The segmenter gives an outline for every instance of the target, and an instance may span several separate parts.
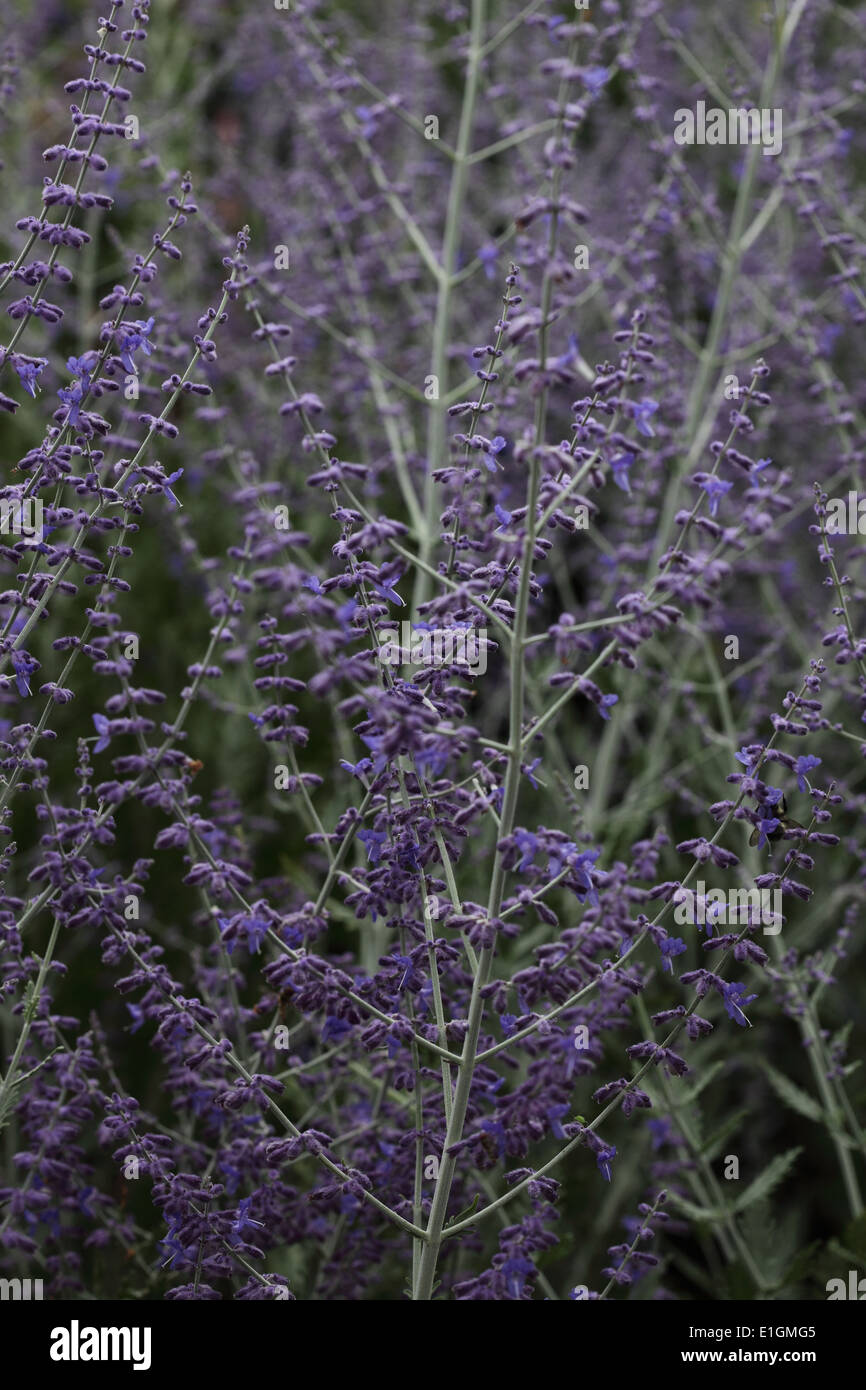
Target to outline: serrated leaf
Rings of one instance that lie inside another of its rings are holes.
[[[467,1207],[447,1220],[443,1229],[446,1230],[451,1226],[465,1219],[474,1213],[477,1209],[480,1198],[479,1194],[476,1193],[472,1203]]]
[[[818,1101],[803,1090],[782,1073],[778,1071],[768,1063],[763,1063],[763,1069],[774,1090],[784,1104],[805,1118],[817,1123],[825,1123],[825,1117],[822,1107]]]
[[[404,1296],[411,1301],[414,1300],[414,1291],[407,1279],[403,1289]],[[433,1284],[431,1290],[431,1299],[441,1286],[441,1279],[436,1279]]]
[[[762,1283],[765,1291],[777,1286],[794,1255],[799,1243],[801,1223],[799,1214],[786,1208],[784,1212],[776,1211],[768,1198],[753,1204],[741,1217],[739,1223],[743,1239],[760,1274]]]
[[[858,1146],[845,1131],[843,1116],[837,1108],[828,1114],[817,1099],[811,1096],[782,1073],[766,1062],[762,1064],[768,1079],[779,1098],[794,1111],[810,1121],[823,1125],[838,1143],[849,1149],[854,1149]],[[860,1066],[858,1061],[854,1066]]]
[[[669,1190],[669,1200],[675,1203],[680,1210],[693,1221],[703,1223],[713,1223],[724,1219],[725,1214],[717,1208],[702,1208],[680,1194]]]
[[[802,1147],[796,1147],[776,1156],[732,1205],[731,1210],[735,1213],[743,1211],[754,1203],[767,1196],[785,1177],[802,1151]]]
[[[749,1112],[748,1108],[743,1108],[732,1115],[727,1119],[709,1135],[699,1147],[698,1152],[712,1158],[717,1150],[729,1135],[735,1131]]]
[[[820,1242],[816,1241],[809,1244],[795,1256],[774,1287],[776,1293],[805,1282],[814,1269],[815,1260],[820,1248]]]
[[[830,1041],[829,1050],[832,1051],[837,1048],[847,1051],[848,1039],[853,1027],[853,1020],[849,1020],[834,1033]]]

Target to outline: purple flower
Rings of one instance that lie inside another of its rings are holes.
[[[111,727],[110,722],[105,716],[100,713],[94,713],[92,719],[98,735],[98,739],[94,746],[94,753],[99,753],[109,746],[111,735]]]
[[[730,982],[725,985],[723,991],[723,999],[726,1011],[729,1017],[741,1027],[751,1026],[743,1011],[743,1007],[756,999],[757,995],[745,995],[743,984],[736,982]]]
[[[502,1273],[505,1279],[507,1291],[512,1298],[519,1299],[524,1291],[527,1279],[535,1274],[535,1268],[531,1261],[522,1256],[516,1254],[511,1256],[501,1265]]]
[[[249,1215],[253,1201],[251,1196],[240,1200],[235,1216],[230,1228],[229,1239],[229,1244],[236,1246],[244,1243],[244,1231],[249,1230],[255,1230],[262,1227],[264,1223],[252,1219]]]
[[[387,843],[388,837],[386,833],[370,829],[364,829],[357,832],[357,838],[365,845],[368,861],[374,865],[380,862],[382,846]]]
[[[83,400],[88,382],[74,382],[72,386],[58,389],[58,397],[68,408],[67,422],[71,425],[78,425],[80,417],[80,407]]]
[[[184,469],[179,468],[167,477],[164,484],[164,494],[167,497],[172,508],[177,508],[181,505],[170,485],[183,475]]]
[[[66,366],[71,375],[81,379],[84,383],[89,383],[91,375],[99,360],[99,354],[95,351],[91,350],[86,352],[79,357],[71,356],[67,359]]]
[[[617,487],[630,494],[629,471],[635,461],[636,456],[630,452],[626,451],[614,457],[610,464],[613,480]]]
[[[736,760],[746,767],[750,776],[753,774],[754,770],[757,765],[760,758],[760,751],[756,754],[752,754],[747,747],[743,747],[735,753]]]
[[[665,972],[672,973],[672,958],[683,953],[687,950],[687,946],[684,940],[674,937],[666,937],[660,944],[660,950],[662,958],[662,967]]]
[[[341,1041],[352,1033],[352,1024],[347,1020],[330,1014],[326,1019],[320,1035],[322,1044]]]
[[[487,279],[493,279],[495,275],[495,268],[499,253],[495,245],[491,243],[487,243],[478,250],[477,256],[483,267]]]
[[[758,849],[764,848],[768,842],[768,836],[780,827],[781,823],[776,817],[761,817],[757,823],[759,832]]]
[[[523,872],[529,867],[535,855],[538,851],[538,839],[533,833],[523,829],[516,829],[514,836],[515,842],[521,853],[518,869]]]
[[[821,765],[821,759],[811,755],[802,755],[797,758],[795,767],[798,788],[800,792],[806,792],[808,789],[807,774],[815,768]]]
[[[658,402],[650,398],[645,398],[641,401],[631,403],[630,409],[638,431],[642,435],[650,438],[655,437],[655,433],[649,422],[650,418],[658,411]]]
[[[566,369],[572,366],[577,360],[579,356],[579,340],[575,333],[569,334],[568,346],[565,352],[559,356],[551,359],[549,364],[551,368],[555,368]]]
[[[523,766],[522,771],[534,789],[539,790],[539,784],[533,775],[536,768],[542,764],[542,758],[538,757],[530,764]]]
[[[713,475],[706,475],[701,482],[700,485],[710,499],[710,516],[716,516],[720,498],[730,491],[733,486],[732,482],[723,480]]]
[[[605,1181],[611,1182],[611,1174],[610,1163],[617,1154],[617,1150],[615,1146],[604,1146],[596,1155],[597,1167]]]
[[[31,397],[36,398],[37,382],[38,376],[48,364],[46,360],[40,359],[33,361],[19,358],[15,364],[16,371],[25,390]]]
[[[489,442],[488,446],[484,449],[482,457],[488,471],[493,472],[497,472],[497,457],[507,446],[507,440],[502,435],[497,435]]]
[[[356,777],[360,777],[373,768],[372,759],[366,758],[362,758],[355,765],[345,760],[340,760],[340,766]]]
[[[30,695],[29,677],[39,668],[39,663],[19,649],[13,649],[11,656],[11,663],[15,672],[16,686],[20,696],[25,697]],[[27,622],[27,611],[22,611],[17,614],[10,630],[10,636],[17,636],[23,629]]]
[[[147,31],[163,6],[111,0],[79,73],[55,5],[34,5],[0,66],[0,160],[29,203],[7,208],[0,408],[18,424],[0,488],[0,879],[0,1004],[13,1025],[0,1068],[0,1130],[13,1137],[0,1163],[0,1279],[43,1267],[53,1297],[260,1301],[287,1296],[285,1251],[301,1298],[341,1302],[418,1298],[525,1302],[575,1285],[591,1299],[703,1299],[700,1270],[676,1257],[702,1234],[687,1203],[665,1227],[663,1187],[689,1191],[690,1149],[668,1119],[644,1129],[639,1112],[700,1104],[703,1135],[718,1131],[749,1074],[750,1098],[782,1152],[798,1123],[754,1064],[757,1042],[799,1085],[811,1069],[856,1101],[864,1030],[839,1028],[863,988],[859,913],[866,860],[858,717],[866,719],[866,611],[852,489],[863,472],[858,334],[866,323],[853,148],[833,121],[835,94],[863,85],[836,6],[821,7],[822,43],[790,66],[811,123],[794,163],[763,159],[743,225],[783,197],[784,266],[773,235],[754,236],[741,265],[720,264],[714,223],[745,160],[702,144],[666,150],[694,74],[641,7],[544,5],[473,37],[465,3],[424,5],[398,30],[382,6],[339,6],[339,23],[295,23],[266,6],[176,6],[173,27],[185,51],[184,140],[155,125],[128,158],[107,162],[157,92]],[[841,1104],[838,1137],[814,1126],[813,1180],[770,1192],[775,1225],[796,1197],[806,1232],[826,1247],[846,1213],[821,1200],[853,1135]],[[753,909],[733,905],[753,837],[786,938],[763,950]],[[48,112],[53,129],[38,172],[19,130],[29,111]],[[396,613],[420,656],[411,666],[378,659]],[[746,93],[751,75],[704,46],[711,75]],[[785,830],[782,787],[808,805],[810,830]],[[749,8],[741,47],[765,60],[769,38]],[[700,39],[689,5],[669,0],[670,32]],[[205,81],[209,48],[233,58],[216,98]],[[593,1247],[569,1238],[572,1215],[592,1213]],[[256,210],[256,235],[223,236],[243,208]],[[188,148],[202,197],[171,167]],[[458,116],[467,77],[476,87],[472,128]],[[424,1242],[433,1201],[451,1226]],[[757,996],[730,975],[766,971]]]
[[[121,334],[119,341],[119,354],[128,374],[136,375],[137,369],[132,354],[140,349],[146,355],[151,355],[152,346],[147,337],[153,329],[155,321],[152,316],[146,321],[135,321],[132,325],[132,330]]]
[[[377,583],[372,587],[377,596],[400,606],[404,606],[404,601],[391,585],[384,583]]]
[[[583,79],[586,86],[593,94],[597,94],[606,84],[610,77],[609,68],[598,66],[583,70]]]

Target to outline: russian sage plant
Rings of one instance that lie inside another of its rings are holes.
[[[3,0],[0,418],[0,813],[0,1276],[41,1280],[51,1300],[825,1300],[866,1268],[862,904],[866,891],[866,635],[860,502],[865,441],[862,11],[830,0],[782,0],[726,8],[634,0],[374,4],[323,0],[23,6]]]

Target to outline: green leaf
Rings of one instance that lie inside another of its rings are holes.
[[[726,1214],[717,1208],[711,1207],[704,1208],[695,1204],[688,1199],[672,1190],[669,1190],[669,1200],[675,1203],[690,1220],[703,1224],[711,1224],[724,1219]]]
[[[755,1281],[746,1268],[742,1260],[737,1258],[726,1267],[724,1275],[727,1294],[728,1298],[734,1301],[741,1302],[753,1300],[756,1292]]]
[[[825,1118],[822,1107],[817,1100],[799,1087],[782,1073],[778,1071],[768,1063],[764,1063],[763,1068],[775,1092],[787,1106],[805,1118],[817,1123],[825,1123]]]
[[[743,1239],[760,1274],[765,1291],[778,1287],[801,1241],[801,1218],[799,1212],[787,1210],[783,1213],[774,1209],[769,1199],[755,1202],[738,1221]]]
[[[856,1253],[862,1264],[866,1265],[866,1212],[861,1212],[859,1216],[850,1222],[844,1231],[843,1236],[844,1243],[851,1251]]]
[[[824,1125],[836,1140],[850,1150],[857,1146],[845,1131],[843,1116],[837,1108],[828,1113],[817,1100],[768,1063],[764,1063],[763,1067],[769,1081],[779,1097],[788,1107],[810,1121]]]
[[[743,1211],[756,1202],[767,1196],[785,1177],[802,1151],[802,1147],[796,1147],[776,1156],[733,1204],[731,1209],[734,1213]]]
[[[712,1133],[708,1136],[700,1146],[698,1152],[712,1159],[721,1147],[727,1137],[739,1128],[743,1119],[749,1112],[747,1107],[734,1113],[727,1119]]]
[[[821,1247],[820,1242],[816,1241],[809,1244],[795,1256],[775,1286],[775,1292],[780,1293],[804,1283],[813,1272],[816,1258]]]
[[[480,1198],[480,1194],[476,1193],[472,1203],[467,1207],[447,1220],[443,1229],[445,1230],[472,1215],[477,1209]]]
[[[829,1049],[831,1052],[837,1048],[843,1051],[847,1051],[849,1036],[853,1028],[853,1020],[849,1020],[835,1032],[830,1042]]]

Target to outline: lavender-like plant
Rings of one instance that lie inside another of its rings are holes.
[[[22,14],[6,0],[0,102],[7,194],[0,279],[6,322],[0,365],[6,468],[0,492],[0,819],[4,884],[0,915],[0,1277],[43,1279],[50,1298],[383,1300],[823,1299],[865,1253],[860,904],[864,894],[863,774],[866,674],[859,500],[864,453],[862,107],[862,15],[827,0],[791,0],[729,12],[650,0],[383,7],[304,0],[271,5],[108,3],[75,68],[77,5]]]

